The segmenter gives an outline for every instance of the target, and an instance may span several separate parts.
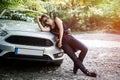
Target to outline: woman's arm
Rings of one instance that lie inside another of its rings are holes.
[[[50,31],[50,28],[46,27],[48,28],[44,28],[39,20],[40,17],[38,16],[36,17],[38,25],[42,32],[43,31]]]
[[[62,46],[62,39],[64,30],[63,27],[62,20],[56,17],[55,19],[56,25],[57,23],[59,30],[59,35],[60,33],[59,37],[59,41],[58,46],[60,49]]]

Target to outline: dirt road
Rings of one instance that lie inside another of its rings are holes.
[[[74,75],[72,71],[73,65],[73,63],[67,55],[65,55],[65,58],[62,64],[59,68],[51,67],[44,66],[44,67],[34,65],[34,67],[32,63],[28,66],[14,65],[16,64],[8,65],[4,65],[0,64],[0,79],[3,80],[120,80],[120,35],[112,34],[98,33],[94,34],[96,33],[92,34],[77,34],[73,36],[77,38],[77,39],[81,41],[88,46],[89,50],[86,57],[84,61],[84,64],[87,68],[88,69],[92,71],[96,71],[98,75],[97,78],[94,78],[86,76],[79,70],[77,74],[78,75]],[[78,55],[79,51],[75,53]]]

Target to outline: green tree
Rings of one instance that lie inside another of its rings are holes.
[[[79,31],[80,30],[86,30],[99,29],[103,29],[103,27],[107,29],[108,28],[116,29],[120,28],[120,24],[119,26],[120,20],[120,10],[119,6],[120,0],[1,0],[0,3],[0,9],[6,9],[4,8],[16,10],[25,14],[29,16],[35,17],[37,15],[41,15],[45,13],[49,14],[52,17],[57,16],[64,20],[65,23],[70,27],[74,29]]]
[[[0,9],[4,8],[8,8],[11,7],[16,6],[21,3],[22,0],[0,0]]]

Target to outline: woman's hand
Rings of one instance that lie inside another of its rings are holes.
[[[42,26],[40,19],[39,21],[40,17],[41,16],[37,16],[36,19],[37,22],[39,27],[41,30],[42,31],[44,31],[49,32],[50,30],[49,26],[48,28],[43,27],[43,24]]]
[[[41,17],[37,16],[36,18],[37,22],[39,22],[39,18]]]
[[[59,41],[58,46],[60,49],[62,47],[62,43],[63,42]]]

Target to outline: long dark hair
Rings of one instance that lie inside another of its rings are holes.
[[[39,20],[43,26],[49,26],[51,25],[47,25],[44,21],[43,18],[46,17],[46,18],[50,18],[48,15],[44,14],[44,16],[43,14]]]

